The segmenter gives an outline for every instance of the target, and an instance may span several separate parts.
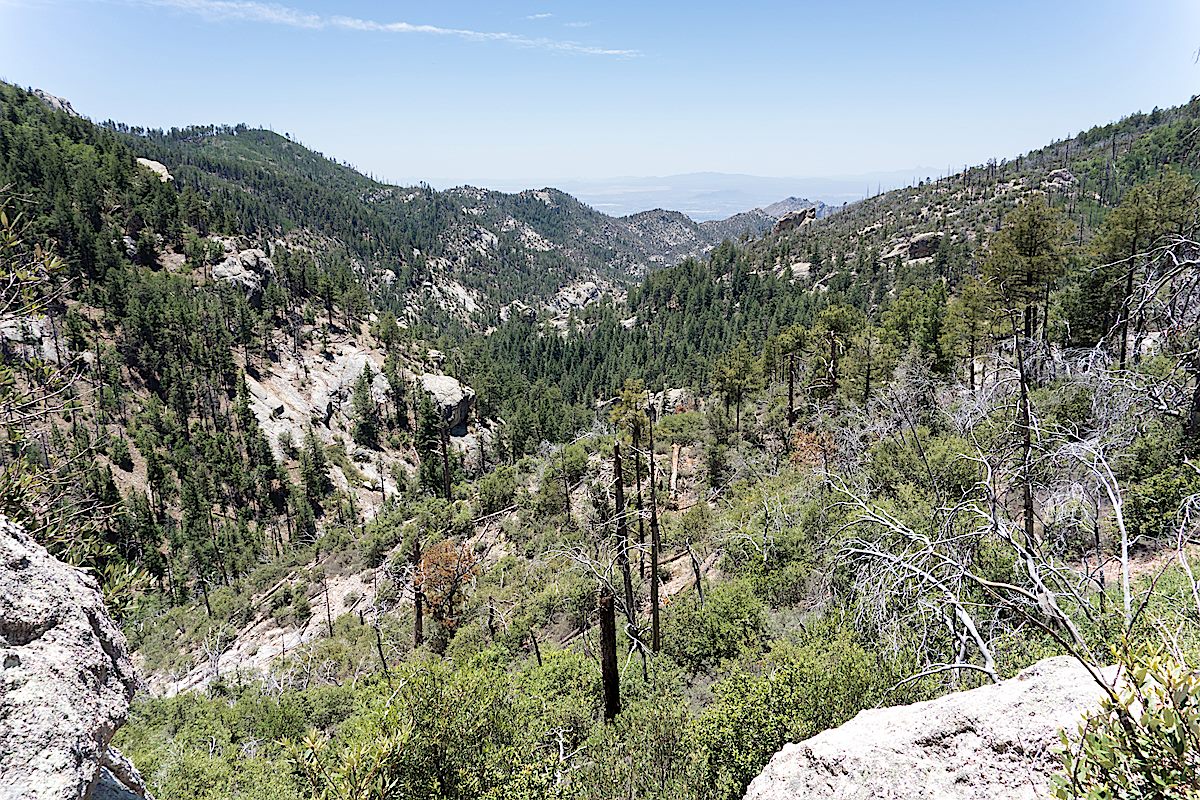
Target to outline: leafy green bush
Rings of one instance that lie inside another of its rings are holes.
[[[655,427],[656,443],[687,445],[702,441],[706,438],[707,431],[705,418],[704,414],[698,411],[688,411],[680,413],[664,415]]]
[[[707,790],[703,798],[740,798],[750,780],[757,776],[772,755],[787,742],[800,741],[828,728],[844,723],[859,711],[877,704],[891,681],[887,671],[849,635],[833,630],[815,633],[799,644],[777,646],[771,653],[762,673],[738,672],[715,686],[716,699],[691,725],[689,748],[698,760]]]
[[[1184,499],[1191,495],[1200,493],[1200,473],[1186,465],[1172,467],[1151,476],[1128,490],[1128,498],[1125,512],[1127,525],[1133,534],[1150,538],[1158,538],[1172,535],[1179,524],[1179,510]]]
[[[1056,777],[1053,793],[1058,800],[1096,800],[1146,798],[1161,800],[1188,800],[1200,797],[1200,672],[1160,651],[1127,651],[1120,656],[1124,679],[1112,696],[1104,698],[1098,711],[1085,717],[1074,738],[1063,731],[1063,772]]]
[[[486,515],[499,511],[513,504],[516,494],[516,468],[512,466],[502,466],[487,474],[477,482],[479,515]]]
[[[127,472],[133,470],[133,463],[128,444],[124,437],[116,436],[111,440],[108,450],[108,454],[111,461],[122,470]]]
[[[759,640],[763,633],[766,621],[765,606],[745,581],[734,581],[715,586],[707,596],[703,608],[696,597],[689,595],[672,603],[664,616],[663,646],[666,653],[692,672],[699,672],[714,666],[724,659],[735,657],[743,650]]]

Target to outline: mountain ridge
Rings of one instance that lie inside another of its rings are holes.
[[[447,305],[435,299],[445,314],[479,326],[512,301],[545,300],[575,282],[591,280],[627,285],[656,268],[703,255],[726,238],[761,234],[770,228],[769,220],[752,213],[710,223],[695,223],[679,212],[659,211],[616,217],[599,212],[568,193],[551,187],[507,193],[467,185],[436,191],[427,186],[403,187],[382,183],[277,133],[243,126],[190,128],[148,132],[110,123],[139,155],[163,163],[179,182],[223,197],[244,210],[238,221],[243,227],[274,233],[300,227],[339,240],[358,255],[368,280],[379,290],[392,285],[417,289],[427,283],[458,284],[475,298],[468,305]],[[252,182],[251,201],[245,197],[245,182]],[[413,303],[400,302],[412,317]],[[270,207],[254,209],[255,198]]]

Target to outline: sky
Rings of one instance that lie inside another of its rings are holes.
[[[240,122],[273,129],[380,178],[399,183],[544,185],[563,178],[596,179],[709,171],[771,176],[846,176],[915,168],[942,170],[1013,155],[1130,113],[1183,103],[1200,88],[1200,3],[1196,0],[1031,0],[941,2],[862,0],[727,2],[647,0],[480,2],[254,2],[250,0],[0,0],[0,78],[65,97],[85,116],[153,127]]]

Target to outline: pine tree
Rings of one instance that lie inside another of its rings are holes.
[[[374,449],[379,447],[379,418],[377,406],[372,395],[372,384],[374,376],[371,366],[367,364],[353,387],[351,402],[353,422],[353,439],[357,444]]]
[[[300,461],[300,469],[305,497],[312,506],[318,506],[331,489],[327,458],[323,445],[310,426],[305,435],[305,439]]]

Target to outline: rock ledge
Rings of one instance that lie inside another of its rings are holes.
[[[1096,707],[1103,691],[1079,662],[1066,656],[1042,660],[1010,680],[912,705],[863,711],[845,725],[783,748],[748,788],[745,800],[780,800],[796,798],[959,800],[988,800],[1047,797],[1051,778],[1057,769],[1058,730],[1075,728],[1084,712]],[[1114,680],[1115,668],[1105,672],[1106,680]]]

